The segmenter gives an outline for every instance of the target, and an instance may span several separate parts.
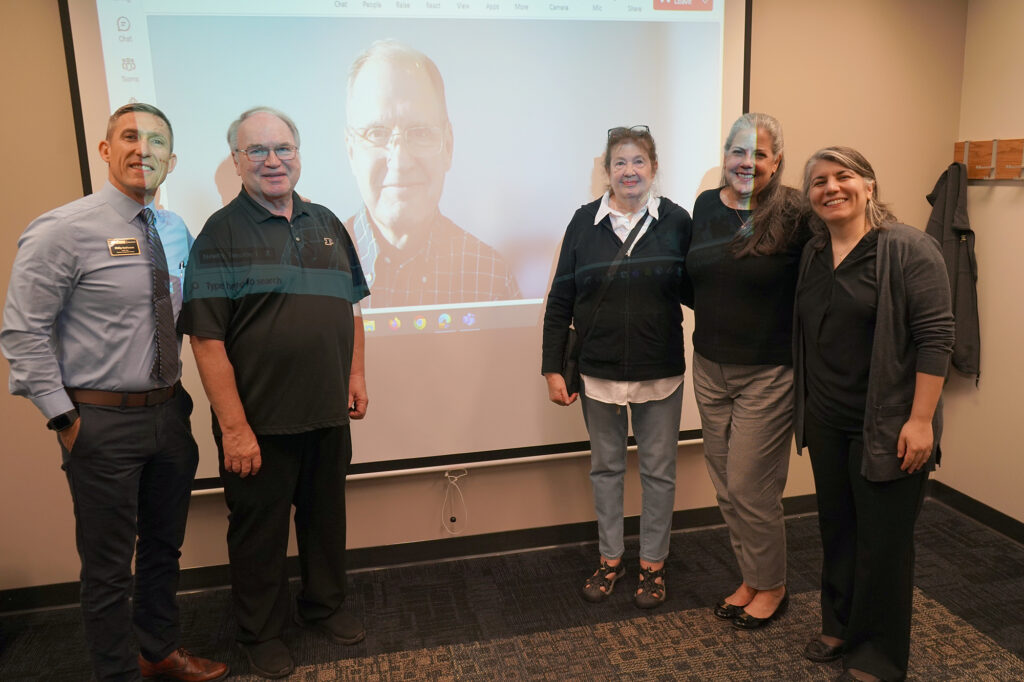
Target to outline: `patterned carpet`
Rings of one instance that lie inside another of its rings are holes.
[[[350,605],[367,623],[367,640],[353,647],[339,646],[314,633],[295,629],[285,637],[299,665],[293,680],[826,680],[840,673],[839,663],[816,665],[799,656],[804,642],[818,630],[817,579],[821,559],[815,515],[788,519],[789,588],[792,596],[788,614],[769,627],[757,632],[738,632],[713,616],[707,606],[733,588],[739,579],[724,528],[674,533],[668,565],[669,601],[650,614],[636,610],[630,598],[636,579],[636,548],[627,544],[628,575],[606,603],[586,604],[576,592],[597,551],[592,543],[525,552],[360,572],[350,575]],[[910,680],[1024,680],[1024,548],[935,501],[927,501],[918,528],[915,609]],[[77,608],[0,616],[0,680],[85,680],[86,655]],[[234,627],[226,589],[181,596],[184,645],[202,654],[228,661],[241,679],[250,679],[244,659],[233,645]]]
[[[831,680],[841,672],[840,663],[816,664],[802,658],[799,652],[809,633],[808,624],[817,620],[817,593],[805,593],[792,597],[788,617],[761,631],[740,633],[713,616],[708,609],[698,609],[487,641],[356,658],[298,668],[292,679],[313,681],[340,680],[386,681],[391,680],[672,680]],[[910,678],[929,680],[985,680],[995,682],[1024,679],[1024,662],[920,592],[916,593]],[[247,675],[238,679],[261,679]]]

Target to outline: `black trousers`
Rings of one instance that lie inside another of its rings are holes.
[[[291,435],[257,435],[263,466],[257,475],[244,478],[224,470],[222,441],[217,439],[226,500],[229,510],[228,546],[232,580],[232,592],[238,626],[237,641],[251,644],[280,637],[288,626],[291,609],[286,561],[291,506],[295,507],[294,519],[303,586],[298,601],[298,612],[305,619],[316,620],[328,617],[342,605],[345,597],[345,546],[346,542],[345,479],[351,456],[350,426],[346,425]]]
[[[192,484],[198,462],[198,450],[190,430],[191,399],[181,387],[170,400],[157,406],[125,408],[78,405],[81,418],[80,432],[70,452],[63,449],[63,467],[70,487],[76,521],[76,542],[81,561],[81,606],[95,674],[98,680],[139,679],[138,652],[154,662],[162,660],[179,646],[178,610],[175,597],[178,585],[180,548],[184,538]],[[132,555],[135,559],[134,590],[132,576]]]
[[[913,530],[923,502],[927,471],[891,481],[873,483],[860,474],[863,446],[861,434],[828,427],[808,412],[805,417],[805,435],[813,470],[824,556],[821,588],[822,634],[846,640],[844,667],[865,671],[885,680],[900,680],[905,677],[908,664],[913,591],[914,551]]]

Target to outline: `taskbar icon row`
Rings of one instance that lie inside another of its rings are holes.
[[[380,319],[364,318],[363,325],[365,333],[383,332],[416,331],[453,331],[466,330],[475,328],[478,322],[476,314],[470,311],[460,311],[454,319],[450,313],[430,314],[417,313],[405,315],[394,315],[386,316]]]

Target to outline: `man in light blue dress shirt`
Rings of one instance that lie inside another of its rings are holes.
[[[30,398],[57,434],[76,517],[76,542],[81,561],[81,606],[95,674],[99,680],[128,680],[158,676],[199,681],[220,679],[229,673],[226,665],[200,658],[181,648],[176,601],[180,551],[199,452],[190,430],[191,399],[180,385],[180,336],[172,349],[174,376],[159,367],[154,292],[156,286],[170,286],[170,311],[177,317],[181,303],[181,278],[191,239],[179,216],[151,208],[158,188],[176,163],[171,126],[164,113],[148,104],[129,104],[113,113],[98,151],[108,166],[108,182],[98,191],[40,216],[22,234],[10,281],[0,337],[0,346],[10,363],[10,392]],[[149,259],[164,249],[167,275]],[[147,235],[149,215],[154,217],[158,239]]]

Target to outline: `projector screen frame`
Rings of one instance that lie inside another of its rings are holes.
[[[535,461],[549,455],[553,458],[563,458],[573,452],[583,456],[590,452],[588,440],[564,443],[447,454],[443,455],[353,463],[349,468],[349,475],[363,477],[375,474],[392,475],[401,472],[416,473],[421,470],[435,470],[446,467],[464,467],[475,463],[512,464],[526,460]],[[93,188],[89,158],[89,137],[86,130],[76,59],[69,0],[57,0],[59,10],[75,132],[83,195],[92,194]],[[752,0],[744,0],[742,88],[742,113],[749,112],[752,17]],[[196,478],[193,484],[193,491],[213,492],[221,487],[219,476]],[[700,429],[679,431],[679,442],[699,442],[702,437]],[[635,437],[629,436],[629,448],[635,448]]]

